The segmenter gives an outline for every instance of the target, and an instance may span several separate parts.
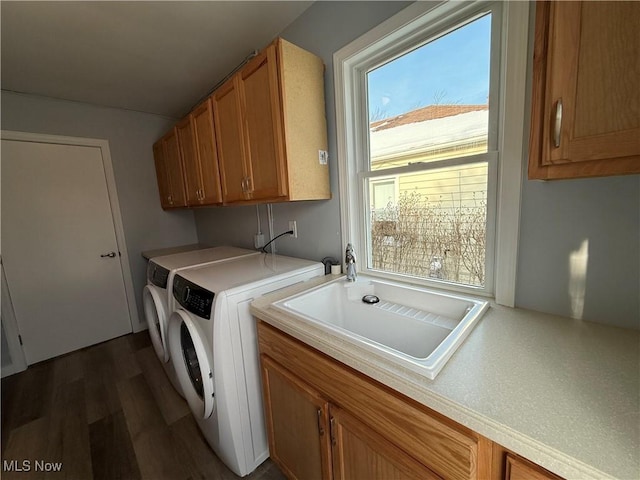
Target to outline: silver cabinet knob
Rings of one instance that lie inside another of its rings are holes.
[[[105,254],[101,254],[100,257],[103,258],[107,257],[111,258],[115,258],[116,257],[116,253],[112,251],[112,252],[107,253]]]

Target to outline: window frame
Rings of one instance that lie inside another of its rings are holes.
[[[494,233],[493,248],[487,248],[487,280],[482,288],[386,273],[368,269],[366,261],[360,263],[359,270],[371,275],[389,277],[445,289],[495,297],[497,303],[513,306],[515,302],[515,289],[520,197],[525,139],[524,129],[526,72],[528,49],[529,9],[526,2],[416,2],[346,46],[334,54],[334,72],[342,237],[343,247],[350,242],[363,253],[368,252],[365,246],[368,221],[361,208],[368,200],[364,187],[362,163],[368,158],[368,127],[368,123],[358,119],[368,119],[367,104],[366,71],[374,65],[380,65],[431,39],[444,35],[457,26],[489,8],[500,14],[493,17],[500,22],[499,38],[495,40],[496,30],[492,28],[492,45],[491,80],[498,79],[498,85],[491,84],[490,102],[500,101],[493,114],[490,107],[489,130],[498,132],[494,139],[488,138],[488,154],[463,157],[466,164],[472,157],[482,157],[481,161],[488,161],[489,170],[488,187],[488,234]],[[494,61],[494,45],[500,45],[498,61]],[[437,162],[443,166],[457,161],[448,159]],[[489,210],[495,213],[495,219],[489,224]],[[384,172],[393,175],[396,169],[390,169]]]

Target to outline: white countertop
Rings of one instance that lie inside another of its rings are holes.
[[[383,383],[555,473],[568,479],[605,478],[640,479],[640,332],[536,312],[493,305],[433,381],[356,348],[293,315],[272,309],[271,303],[336,278],[329,275],[256,299],[250,309],[255,316],[326,354]]]

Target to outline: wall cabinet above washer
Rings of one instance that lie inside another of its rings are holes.
[[[324,94],[324,66],[320,58],[282,39],[277,39],[213,94],[214,116],[218,139],[223,199],[223,203],[250,203],[326,199],[330,198],[328,165],[319,158],[327,149],[327,139]]]
[[[181,156],[185,175],[187,206],[210,205],[222,203],[215,135],[213,120],[211,100],[207,99],[193,110],[190,114],[178,123],[176,127],[179,139]]]
[[[173,176],[182,175],[182,199],[178,204],[175,192],[169,190],[171,175],[167,174],[167,143],[163,138],[164,148],[154,147],[162,208],[224,204],[249,204],[287,201],[327,199],[331,197],[327,159],[327,139],[324,94],[324,66],[320,58],[282,39],[276,39],[273,43],[246,64],[230,79],[172,129],[171,164],[176,171]]]
[[[154,144],[153,149],[157,179],[162,209],[183,207],[187,206],[185,191],[184,177],[178,137],[175,126],[164,136]]]

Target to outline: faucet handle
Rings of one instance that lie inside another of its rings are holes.
[[[348,243],[346,249],[345,255],[345,259],[346,263],[354,262],[355,264],[356,260],[356,256],[353,247],[351,243]]]

